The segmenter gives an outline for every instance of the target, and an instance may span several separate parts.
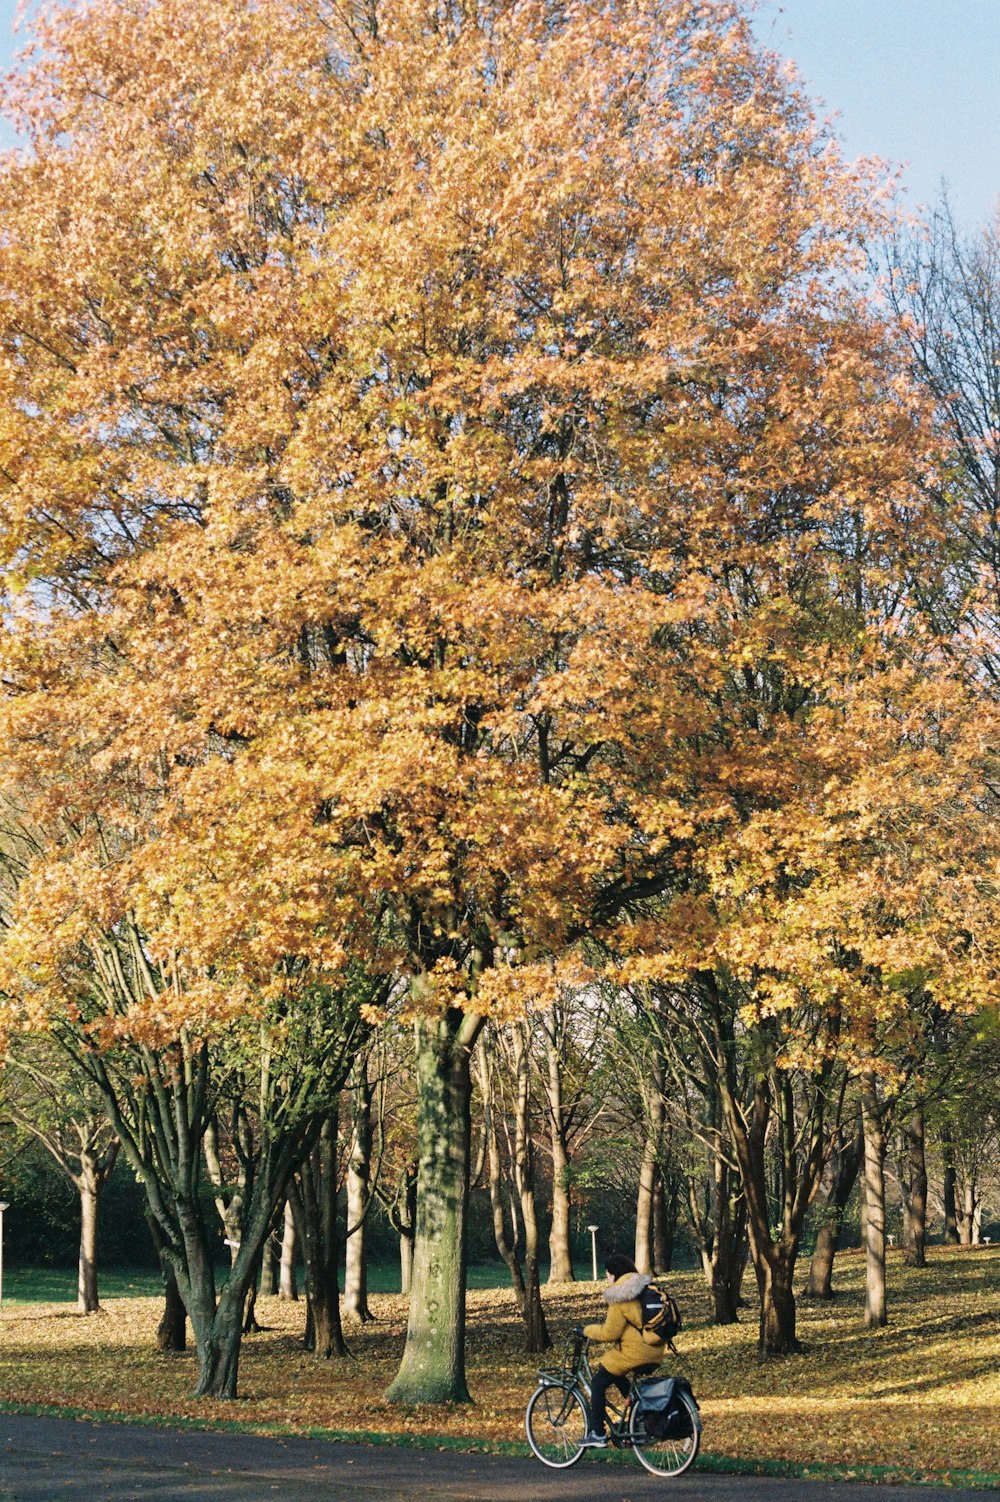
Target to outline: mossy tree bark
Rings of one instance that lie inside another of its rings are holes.
[[[416,1229],[407,1338],[401,1365],[386,1398],[393,1403],[408,1404],[470,1401],[465,1371],[466,1233],[470,1161],[471,1053],[483,1024],[483,1017],[450,1008],[442,1017],[417,1019],[415,1031],[418,1102],[418,1171]]]

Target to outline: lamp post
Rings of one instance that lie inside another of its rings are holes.
[[[10,1207],[8,1202],[0,1202],[0,1304],[2,1304],[2,1284],[3,1262],[3,1213]]]
[[[596,1234],[599,1228],[597,1225],[588,1225],[587,1228],[591,1236],[592,1244],[592,1273],[594,1282],[598,1282],[597,1252],[596,1247]]]

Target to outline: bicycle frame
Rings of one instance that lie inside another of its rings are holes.
[[[555,1369],[542,1369],[538,1371],[539,1384],[544,1387],[564,1389],[566,1396],[558,1417],[562,1420],[571,1404],[574,1390],[584,1395],[589,1412],[592,1394],[593,1373],[589,1357],[589,1349],[586,1337],[574,1336],[573,1354],[567,1366]],[[631,1444],[631,1437],[628,1433],[628,1412],[635,1395],[634,1379],[630,1379],[628,1396],[616,1402],[609,1393],[606,1399],[613,1441],[618,1444]]]

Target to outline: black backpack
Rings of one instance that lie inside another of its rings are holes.
[[[681,1329],[682,1321],[678,1305],[671,1295],[653,1284],[648,1284],[639,1296],[639,1301],[642,1311],[642,1322],[641,1331],[644,1341],[648,1344],[665,1343],[670,1350],[674,1351],[673,1338]]]

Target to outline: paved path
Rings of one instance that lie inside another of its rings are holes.
[[[295,1438],[268,1438],[176,1431],[0,1414],[0,1497],[5,1502],[238,1502],[463,1502],[645,1502],[668,1496],[681,1502],[887,1502],[985,1502],[983,1491],[895,1487],[890,1490],[852,1484],[719,1476],[692,1472],[670,1483],[649,1476],[638,1468],[584,1461],[568,1473],[552,1473],[531,1460],[389,1447],[369,1447]]]

